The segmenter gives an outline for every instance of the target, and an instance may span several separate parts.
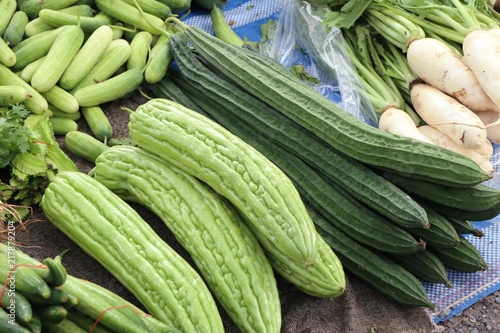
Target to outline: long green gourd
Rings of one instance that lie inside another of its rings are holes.
[[[390,180],[395,184],[409,193],[420,201],[442,205],[454,209],[466,210],[473,212],[480,212],[497,207],[500,202],[500,189],[481,184],[465,188],[453,188],[438,184],[421,181],[406,177],[386,173],[385,177]]]
[[[265,237],[282,252],[288,254],[290,258],[307,266],[313,263],[317,256],[317,233],[297,190],[288,177],[262,154],[221,126],[206,117],[175,102],[164,99],[153,99],[140,106],[130,115],[129,128],[131,138],[141,147],[158,155],[178,167],[203,181],[235,205],[261,233]]]
[[[323,216],[310,207],[308,207],[309,212],[315,223],[319,232],[323,238],[332,248],[341,260],[344,268],[389,298],[401,304],[412,306],[420,306],[434,308],[434,305],[426,294],[426,291],[418,279],[405,269],[384,257],[378,255],[373,251],[367,247],[363,246],[326,221]]]
[[[327,180],[297,156],[289,153],[276,143],[268,140],[261,135],[255,135],[256,129],[233,115],[230,105],[220,104],[215,100],[198,96],[205,96],[203,90],[198,90],[191,85],[191,90],[182,83],[182,89],[187,88],[184,92],[201,107],[216,121],[262,153],[280,168],[294,183],[299,193],[303,198],[327,217],[328,221],[361,243],[382,251],[391,253],[408,254],[423,250],[424,242],[419,242],[409,233],[359,202],[349,193],[336,184]],[[423,229],[420,224],[417,228]]]
[[[205,60],[250,93],[272,106],[307,129],[315,133],[329,144],[345,154],[366,164],[416,178],[457,187],[465,187],[478,184],[492,177],[482,171],[476,163],[456,153],[414,140],[384,132],[361,121],[341,108],[312,88],[301,82],[290,73],[272,68],[283,67],[277,63],[257,61],[246,55],[247,51],[224,42],[195,26],[189,26],[184,29],[186,36],[196,50]]]
[[[228,202],[203,183],[155,155],[138,147],[126,146],[115,146],[107,149],[96,159],[94,178],[119,195],[137,202],[147,207],[162,219],[180,243],[190,254],[207,284],[231,318],[243,332],[279,332],[281,327],[281,313],[279,296],[273,270],[256,238]]]
[[[87,253],[99,262],[123,284],[145,307],[155,318],[167,324],[172,324],[181,331],[190,332],[224,332],[222,321],[215,302],[207,286],[200,276],[187,262],[156,234],[154,230],[144,221],[136,211],[100,182],[83,173],[77,172],[59,172],[51,181],[42,199],[41,206],[48,220],[64,233]]]
[[[183,77],[197,87],[201,94],[198,99],[216,101],[224,107],[221,111],[229,110],[230,114],[250,124],[253,128],[253,137],[257,132],[268,140],[278,144],[291,153],[298,156],[310,165],[319,170],[332,181],[347,190],[360,201],[385,216],[398,225],[409,227],[422,227],[428,224],[424,209],[399,188],[364,165],[338,152],[315,135],[265,103],[247,93],[236,85],[224,79],[203,65],[188,46],[184,38],[180,34],[170,37],[171,50]],[[163,82],[158,84],[159,88],[169,87],[168,81],[180,77],[172,71],[170,76],[164,77]]]

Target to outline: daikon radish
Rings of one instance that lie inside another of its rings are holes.
[[[428,125],[423,125],[419,127],[418,126],[418,130],[436,145],[463,155],[469,158],[478,164],[484,171],[490,175],[492,175],[494,171],[493,166],[490,159],[476,152],[466,148],[460,145],[455,143],[452,139],[443,133],[432,126]]]
[[[400,109],[394,107],[390,107],[381,114],[378,124],[379,129],[398,135],[408,137],[428,143],[432,143],[429,139],[419,131],[415,123],[408,113]]]
[[[500,33],[495,29],[489,30],[473,30],[464,38],[463,45],[464,57],[467,64],[474,74],[485,92],[496,105],[500,106]],[[478,111],[483,111],[480,109],[471,108]]]
[[[498,122],[500,118],[500,114],[492,111],[483,111],[481,112],[475,112],[478,116],[483,122],[486,127],[487,133],[487,137],[491,142],[496,144],[500,144],[500,124],[490,125]]]
[[[500,106],[493,102],[489,96],[484,90],[473,72],[462,60],[448,45],[441,41],[433,38],[422,38],[414,41],[410,44],[407,53],[407,58],[409,66],[418,77],[426,83],[444,92],[458,100],[461,103],[471,109],[483,111],[490,110],[500,112]]]
[[[481,119],[471,110],[440,90],[425,83],[413,83],[410,88],[411,101],[415,110],[425,123],[431,125],[445,134],[458,144],[470,149],[479,149],[484,145],[487,138],[487,131]]]
[[[493,146],[490,140],[488,139],[487,139],[482,147],[478,149],[472,150],[473,151],[481,155],[487,157],[485,158],[491,159],[491,158],[493,154]]]
[[[489,159],[493,156],[494,148],[492,142],[488,139],[487,138],[485,145],[479,150],[477,150],[475,151]]]

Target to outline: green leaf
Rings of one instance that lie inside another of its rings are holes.
[[[372,0],[349,0],[338,10],[333,9],[325,13],[323,17],[323,23],[328,27],[334,27],[343,28],[347,29],[354,25],[357,20],[364,12],[367,7],[371,4]]]
[[[45,160],[29,153],[19,153],[14,156],[11,163],[13,167],[28,175],[33,175],[44,174],[48,169],[47,162],[46,164]]]

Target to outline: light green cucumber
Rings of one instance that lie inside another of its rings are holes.
[[[95,106],[115,100],[125,96],[139,87],[143,80],[143,76],[142,71],[135,69],[129,69],[113,77],[93,85],[88,86],[78,89],[74,94],[75,99],[76,99],[81,107],[88,107]]]
[[[131,51],[129,42],[123,39],[112,40],[106,49],[97,60],[95,64],[85,76],[79,80],[79,81],[70,92],[74,94],[81,88],[97,84],[106,80],[116,73],[121,66],[126,63],[130,55]]]
[[[47,100],[48,103],[54,106],[60,110],[67,113],[74,113],[79,111],[79,107],[78,103],[74,97],[67,91],[56,84],[51,88],[47,91],[41,93],[43,97]]]
[[[0,64],[2,64],[8,67],[12,67],[16,62],[16,55],[14,51],[11,48],[4,40],[4,39],[0,38]]]
[[[27,92],[25,88],[17,85],[0,85],[0,106],[7,106],[18,103],[23,102],[27,97]]]
[[[66,69],[82,45],[84,40],[84,34],[80,27],[70,25],[59,28],[61,29],[45,58],[33,75],[31,81],[33,88],[40,92],[45,92],[55,86]]]
[[[8,26],[12,18],[16,11],[17,5],[17,1],[15,0],[0,0],[0,37],[2,37]]]
[[[141,12],[133,5],[131,5],[124,1],[120,0],[96,0],[96,5],[99,10],[112,17],[122,22],[138,28],[138,29],[149,32],[156,35],[160,34],[160,31],[165,29],[166,25],[163,19],[145,12]]]
[[[126,64],[128,69],[136,69],[143,70],[146,66],[151,48],[152,46],[153,38],[152,34],[146,31],[140,31],[135,34],[130,43],[131,52]]]
[[[0,85],[14,85],[22,87],[28,92],[27,98],[23,102],[28,109],[32,112],[36,114],[42,114],[47,112],[48,108],[48,103],[44,97],[30,85],[13,72],[10,68],[0,64]]]
[[[113,132],[112,126],[107,116],[104,111],[99,105],[94,105],[96,106],[81,107],[81,112],[87,123],[92,132],[97,139],[106,143],[108,139],[112,138]]]
[[[25,28],[29,21],[29,20],[25,12],[20,11],[16,11],[12,17],[3,35],[3,38],[7,44],[11,47],[16,45],[24,38],[24,34]]]
[[[112,41],[113,33],[112,29],[108,25],[103,25],[97,29],[89,36],[66,69],[59,80],[59,85],[63,88],[68,91],[72,90],[92,69],[99,59],[107,49]]]
[[[90,34],[100,27],[108,24],[108,20],[104,19],[97,18],[94,16],[81,16],[77,14],[67,13],[56,10],[48,9],[42,9],[39,13],[39,18],[45,23],[55,28],[61,27],[67,25],[76,25],[80,27],[85,33]]]
[[[161,34],[158,38],[151,51],[149,59],[144,74],[145,81],[150,84],[153,84],[160,81],[165,75],[173,59],[172,55],[170,51],[170,46],[169,42],[170,36],[167,34]]]

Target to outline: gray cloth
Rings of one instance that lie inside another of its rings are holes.
[[[358,279],[347,272],[347,289],[341,297],[334,299],[320,298],[308,296],[286,281],[278,276],[277,279],[281,302],[283,319],[282,332],[337,333],[387,332],[412,333],[423,333],[432,332],[434,326],[425,309],[402,306],[388,299]],[[37,209],[34,216],[41,221],[27,226],[28,233],[19,233],[19,239],[22,243],[21,250],[39,260],[49,257],[53,257],[65,250],[70,249],[62,261],[71,275],[94,282],[118,294],[139,307],[141,306],[131,293],[127,290],[108,272],[47,220],[41,211]],[[128,137],[128,113],[120,108],[124,106],[133,110],[146,100],[140,94],[134,93],[127,98],[103,106],[113,126],[114,137],[119,138]],[[161,220],[142,206],[132,203],[131,204],[162,238],[190,262],[192,262],[187,253],[179,244]],[[239,332],[222,308],[221,314],[227,332]],[[67,152],[75,161],[82,172],[87,172],[92,168],[92,164],[82,160]],[[90,133],[84,118],[79,121],[80,130]],[[63,139],[59,138],[60,146],[66,150]]]

